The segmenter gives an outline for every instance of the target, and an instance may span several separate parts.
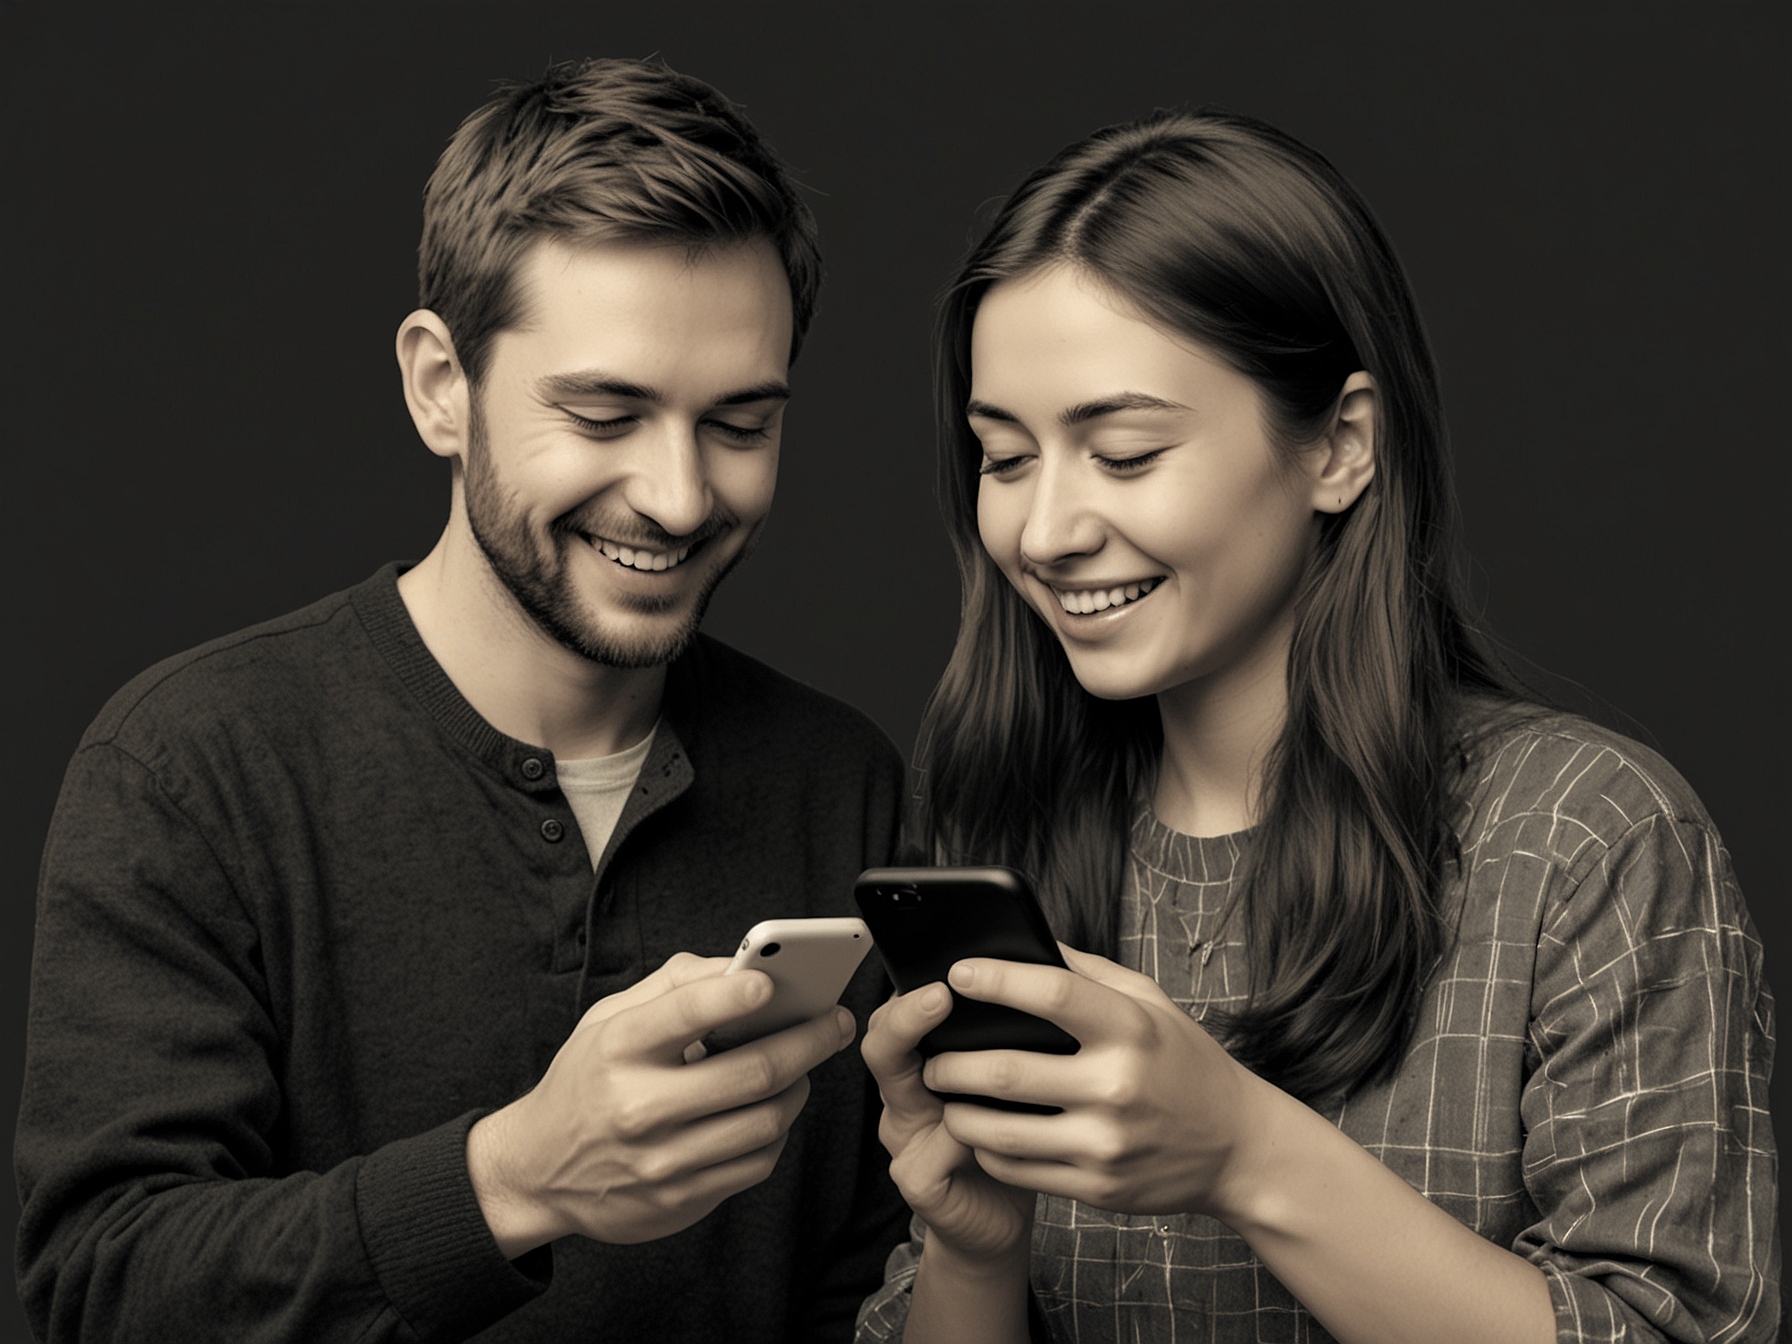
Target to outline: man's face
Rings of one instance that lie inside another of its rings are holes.
[[[483,384],[473,393],[465,470],[465,506],[471,531],[496,576],[526,614],[556,641],[587,658],[613,666],[642,667],[670,662],[694,637],[714,586],[751,548],[768,514],[775,483],[792,327],[792,309],[786,273],[769,242],[721,247],[694,255],[682,247],[611,244],[572,247],[544,239],[528,253],[518,269],[525,321],[495,336]]]

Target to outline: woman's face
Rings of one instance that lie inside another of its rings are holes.
[[[972,397],[967,416],[984,449],[977,513],[982,542],[1008,579],[1058,635],[1080,684],[1102,699],[1131,698],[1198,684],[1282,684],[1296,592],[1318,535],[1317,509],[1345,506],[1344,486],[1326,485],[1329,454],[1322,445],[1290,457],[1271,444],[1257,385],[1193,343],[1144,320],[1097,280],[1068,265],[993,285],[978,308],[972,335]],[[1347,489],[1353,500],[1368,476]]]

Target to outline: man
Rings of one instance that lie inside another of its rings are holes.
[[[503,93],[461,126],[426,189],[419,307],[396,342],[406,398],[424,443],[452,464],[451,517],[425,560],[155,667],[114,697],[76,751],[45,849],[19,1144],[21,1296],[42,1339],[524,1340],[843,1337],[905,1220],[874,1137],[877,1111],[843,1011],[707,1057],[701,1039],[763,1002],[765,976],[720,974],[732,945],[761,917],[842,914],[855,872],[892,856],[901,762],[863,717],[696,633],[709,593],[753,545],[771,503],[788,371],[812,312],[820,273],[811,220],[777,161],[719,94],[658,64],[589,61]],[[863,971],[846,1000],[862,1018],[877,988]]]

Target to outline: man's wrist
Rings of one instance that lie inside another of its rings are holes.
[[[466,1155],[469,1176],[480,1210],[503,1256],[512,1260],[564,1234],[557,1226],[551,1211],[529,1190],[517,1171],[516,1123],[518,1102],[475,1121],[468,1133]]]

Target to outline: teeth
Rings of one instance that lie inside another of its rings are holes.
[[[668,552],[657,552],[621,545],[599,537],[596,544],[605,556],[625,566],[644,572],[662,571],[676,566],[686,559],[693,547],[687,546]]]
[[[1159,577],[1103,590],[1053,590],[1064,610],[1072,614],[1090,614],[1127,604],[1149,593],[1162,581]]]

